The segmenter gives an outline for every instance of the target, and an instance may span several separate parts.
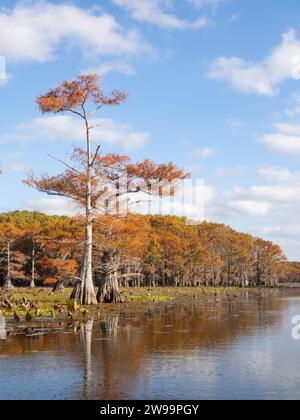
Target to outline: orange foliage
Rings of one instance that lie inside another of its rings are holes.
[[[102,90],[99,84],[100,77],[96,74],[89,74],[87,75],[80,75],[73,82],[64,81],[61,85],[56,88],[51,90],[44,95],[40,95],[37,99],[37,103],[40,109],[44,113],[59,113],[69,111],[76,111],[77,108],[85,104],[90,99],[99,107],[106,105],[111,105],[118,106],[127,99],[128,95],[124,92],[114,89],[110,97],[106,96]]]
[[[129,215],[125,218],[119,218],[107,215],[96,218],[94,224],[94,281],[98,281],[101,274],[102,260],[104,255],[110,254],[117,258],[120,281],[124,286],[134,284],[147,285],[198,285],[249,286],[274,284],[282,275],[282,267],[286,267],[284,256],[279,246],[249,235],[237,232],[225,225],[209,223],[202,223],[198,226],[187,226],[184,218],[155,216]],[[39,284],[49,285],[62,279],[72,282],[78,275],[82,252],[82,243],[84,239],[84,219],[52,216],[47,216],[40,213],[17,212],[6,215],[0,215],[0,242],[3,246],[2,258],[0,258],[0,278],[6,274],[6,245],[7,240],[14,244],[11,248],[11,270],[13,281],[24,282],[30,275],[30,268],[33,232],[35,242],[36,276]]]

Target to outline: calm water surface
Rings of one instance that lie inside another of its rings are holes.
[[[135,315],[124,313],[106,320],[90,322],[76,332],[63,329],[47,331],[45,335],[36,336],[7,334],[12,328],[0,319],[0,399],[280,399],[300,399],[300,341],[293,341],[291,334],[292,326],[291,319],[296,315],[300,315],[300,290],[281,293],[270,298],[246,298],[241,301],[224,303],[214,307],[195,302],[154,306],[146,312]]]

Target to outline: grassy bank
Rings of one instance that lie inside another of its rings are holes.
[[[278,288],[260,288],[250,289],[228,288],[135,288],[122,290],[125,302],[121,304],[103,304],[87,308],[78,306],[73,302],[68,301],[72,290],[66,289],[60,293],[52,294],[51,289],[43,288],[38,288],[33,290],[20,288],[16,288],[8,292],[0,291],[0,314],[12,322],[16,322],[25,321],[30,322],[52,318],[58,320],[83,320],[96,316],[99,318],[122,312],[137,312],[146,310],[156,305],[174,303],[178,303],[186,301],[202,303],[204,305],[219,305],[223,302],[231,300],[234,301],[251,297],[262,296],[269,296],[278,292]]]

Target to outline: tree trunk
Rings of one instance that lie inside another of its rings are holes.
[[[81,270],[80,278],[75,287],[72,293],[71,298],[81,305],[96,305],[97,301],[94,289],[92,273],[92,248],[91,246],[92,242],[90,242],[92,237],[92,226],[88,226],[86,235],[87,239],[85,247],[84,257],[82,265]]]
[[[11,275],[10,258],[10,242],[8,242],[7,245],[7,273],[6,277],[4,281],[3,288],[6,289],[12,289],[13,287],[11,279]]]
[[[97,301],[100,303],[122,303],[122,300],[119,288],[118,279],[116,275],[112,273],[104,277],[101,281],[97,296]]]
[[[3,288],[7,290],[14,288],[14,285],[13,287],[11,279],[10,277],[6,277],[4,281]]]
[[[97,301],[93,285],[92,264],[93,229],[92,203],[91,196],[91,175],[92,161],[91,156],[90,131],[89,123],[84,109],[86,131],[87,149],[86,176],[86,225],[84,254],[81,269],[80,278],[75,287],[70,298],[82,305],[92,305],[97,304]]]
[[[119,263],[119,256],[113,254],[109,251],[104,252],[102,260],[103,268],[103,276],[101,277],[100,284],[97,296],[97,301],[100,303],[119,303],[122,301],[121,296],[119,289],[118,275]]]
[[[35,288],[35,246],[33,241],[32,257],[31,260],[31,278],[30,287],[31,289]]]
[[[53,293],[59,293],[63,292],[63,291],[65,287],[64,283],[64,279],[61,279],[57,281],[52,290]]]

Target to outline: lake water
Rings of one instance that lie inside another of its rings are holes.
[[[215,307],[194,302],[156,305],[144,312],[134,315],[125,312],[106,320],[90,322],[75,331],[63,328],[50,329],[45,325],[45,335],[6,334],[12,328],[0,318],[0,399],[300,399],[300,341],[293,340],[291,332],[293,327],[291,319],[296,315],[300,315],[300,289],[264,298],[252,298],[234,301],[227,301]]]

